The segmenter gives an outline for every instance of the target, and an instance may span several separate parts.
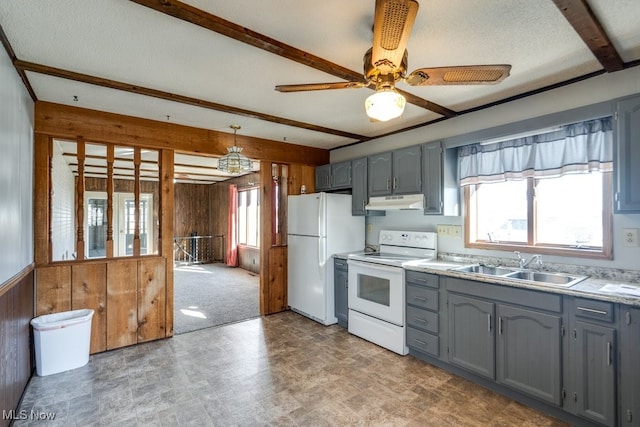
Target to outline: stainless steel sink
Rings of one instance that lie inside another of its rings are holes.
[[[511,273],[515,272],[515,270],[506,268],[490,266],[480,265],[472,265],[452,269],[455,271],[465,272],[472,273],[497,276],[502,276]]]
[[[515,271],[505,276],[507,278],[523,280],[542,283],[546,285],[551,285],[565,287],[570,287],[587,278],[584,276],[575,276],[559,273],[553,273],[533,271]]]
[[[479,265],[469,265],[452,269],[454,271],[484,275],[500,277],[508,279],[528,281],[550,286],[566,287],[570,287],[578,283],[587,278],[586,276],[577,276],[560,273],[543,272],[530,270],[524,270],[502,267]]]

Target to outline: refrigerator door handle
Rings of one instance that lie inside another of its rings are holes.
[[[318,212],[317,216],[318,222],[318,235],[321,237],[325,236],[324,224],[325,218],[325,212],[323,209],[325,197],[325,193],[321,192],[320,194],[319,192]]]
[[[326,247],[326,239],[321,237],[318,240],[318,268],[320,275],[321,281],[324,282],[325,276],[325,268],[326,261],[325,257]]]

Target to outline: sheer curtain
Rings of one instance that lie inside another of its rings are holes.
[[[458,148],[459,180],[461,186],[523,179],[528,177],[551,178],[573,173],[588,173],[592,171],[608,172],[612,171],[613,145],[612,117],[606,117],[562,126],[560,130],[486,145],[477,143]]]
[[[227,244],[227,248],[226,265],[233,267],[238,267],[237,228],[238,195],[238,190],[236,185],[229,185],[228,221]]]

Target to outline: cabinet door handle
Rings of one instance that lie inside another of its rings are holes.
[[[365,208],[365,201],[363,198],[362,203],[362,209],[364,212]]]
[[[396,187],[396,183],[397,181],[395,176],[393,179],[393,188],[395,191]]]
[[[426,319],[419,317],[415,317],[415,320],[421,322],[425,324],[428,324],[428,321]]]
[[[607,365],[610,366],[611,366],[612,360],[611,355],[612,357],[612,346],[611,342],[607,342],[607,351],[606,355]]]
[[[502,335],[502,316],[499,316],[498,321],[499,319],[498,326],[498,331],[499,335]]]
[[[387,178],[386,185],[386,189],[389,190],[390,190],[390,180],[391,179]]]
[[[487,321],[488,331],[491,332],[492,328],[491,329],[492,318],[491,314],[488,314],[487,317]]]
[[[627,310],[625,317],[625,322],[627,325],[631,325],[631,313],[628,311]]]
[[[577,309],[577,310],[590,313],[603,315],[607,315],[608,313],[605,311],[594,309],[587,308],[578,306]]]
[[[428,301],[428,299],[424,297],[415,296],[414,299],[419,301],[426,302]]]
[[[426,346],[427,346],[427,343],[418,339],[415,339],[414,337],[414,341],[419,344]]]

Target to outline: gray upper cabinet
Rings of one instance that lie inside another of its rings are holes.
[[[497,307],[498,324],[497,329],[498,334],[497,345],[497,380],[501,383],[519,391],[523,392],[555,405],[561,405],[561,328],[562,320],[560,315],[554,315],[514,306],[499,303]]]
[[[369,196],[380,196],[412,194],[417,194],[422,193],[422,177],[421,146],[413,146],[368,157],[368,174]]]
[[[443,180],[442,174],[443,170],[442,159],[442,143],[436,143],[434,144],[425,144],[422,149],[423,187],[425,198],[425,214],[442,214],[444,206],[443,199]]]
[[[332,181],[331,185],[332,189],[342,189],[351,188],[352,183],[351,180],[351,161],[344,161],[346,162],[335,163],[331,165],[332,167],[331,169]]]
[[[640,119],[640,96],[618,101],[616,111],[614,133],[615,131],[614,180],[614,212],[619,213],[640,212],[640,170],[638,166],[640,162]]]
[[[441,142],[427,143],[422,146],[422,186],[425,199],[424,215],[439,215],[456,216],[460,215],[459,187],[457,181],[457,151],[454,149],[445,150]]]
[[[327,191],[345,189],[351,188],[351,161],[345,161],[316,167],[315,171],[316,191]]]
[[[387,152],[368,157],[368,190],[369,196],[383,196],[391,194],[392,174],[392,152]]]
[[[315,168],[315,188],[317,192],[329,190],[331,189],[331,164],[326,164],[328,165],[319,166]]]
[[[393,167],[392,194],[400,195],[407,194],[418,194],[422,192],[421,153],[421,146],[414,146],[393,151]]]
[[[640,425],[640,359],[638,355],[640,355],[640,308],[634,308],[622,305],[620,312],[620,324],[619,328],[620,336],[619,348],[620,356],[620,382],[619,386],[620,406],[620,410],[619,425],[627,427],[636,426]]]
[[[448,294],[448,319],[449,335],[448,339],[449,353],[449,363],[460,367],[487,378],[495,379],[495,340],[494,325],[495,303],[457,294]]]
[[[567,396],[565,403],[565,409],[577,415],[604,425],[611,426],[616,426],[616,395],[615,391],[616,379],[616,337],[614,305],[612,303],[579,298],[572,298],[567,297],[566,301],[569,317],[568,357],[565,361],[565,388]]]
[[[366,157],[357,159],[351,161],[351,167],[352,200],[352,215],[357,216],[361,216],[365,215],[370,216],[380,216],[385,215],[385,211],[368,211],[364,209],[368,201],[367,171],[368,167]]]

